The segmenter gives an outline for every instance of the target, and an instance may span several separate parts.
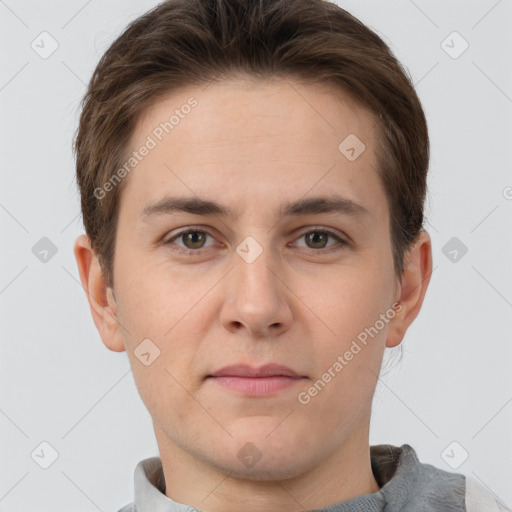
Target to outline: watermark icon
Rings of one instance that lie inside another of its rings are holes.
[[[458,263],[468,251],[468,247],[457,237],[452,237],[442,248],[443,254],[453,263]]]
[[[465,448],[461,444],[456,441],[453,441],[445,448],[441,454],[441,458],[447,463],[450,468],[454,469],[458,469],[468,458],[469,454]]]
[[[57,247],[49,238],[45,236],[40,239],[32,248],[32,252],[42,263],[46,263],[52,259],[58,251]]]
[[[512,186],[508,186],[503,189],[503,194],[504,198],[508,200],[512,200]]]
[[[355,356],[361,352],[362,348],[358,343],[358,340],[364,347],[368,344],[368,335],[373,339],[389,322],[399,312],[404,308],[400,303],[396,303],[384,313],[380,314],[379,319],[375,321],[374,325],[366,328],[357,335],[357,340],[353,340],[349,349],[343,355],[339,355],[337,359],[317,381],[305,391],[300,392],[297,397],[299,402],[304,405],[308,404],[318,393],[326,387],[326,386]]]
[[[262,457],[262,453],[252,442],[248,442],[238,451],[237,455],[238,459],[247,467],[250,468],[254,466]]]
[[[39,55],[39,57],[45,60],[47,59],[58,49],[59,45],[56,39],[50,34],[46,31],[42,31],[31,43],[31,47],[33,51]]]
[[[57,451],[51,444],[46,441],[42,441],[31,453],[31,458],[43,469],[47,469],[58,459],[59,455]]]
[[[239,255],[245,261],[250,264],[256,260],[262,253],[263,249],[259,243],[252,237],[248,236],[237,246],[236,251]]]
[[[109,179],[102,187],[96,187],[93,193],[96,198],[100,200],[102,199],[121,182],[123,178],[131,172],[144,157],[162,141],[165,135],[171,132],[192,110],[198,103],[197,98],[191,97],[179,109],[175,109],[174,112],[167,121],[162,122],[152,130],[151,134],[147,136],[145,141],[137,150],[133,151],[131,155],[126,161]]]
[[[364,143],[354,134],[350,134],[339,144],[338,149],[349,161],[355,161],[364,151],[366,147]]]
[[[457,31],[452,31],[441,43],[441,48],[453,59],[457,59],[469,48],[469,44],[465,38]]]
[[[160,355],[160,351],[159,347],[148,338],[146,338],[135,348],[134,353],[135,357],[141,361],[141,363],[147,366],[151,365]]]

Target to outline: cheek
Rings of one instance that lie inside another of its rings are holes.
[[[137,338],[144,337],[160,339],[169,337],[174,327],[181,317],[186,313],[186,309],[191,293],[187,293],[187,286],[182,286],[179,280],[165,279],[165,274],[160,273],[154,269],[147,268],[134,264],[132,269],[127,268],[123,276],[119,271],[120,293],[123,297],[123,307],[120,313],[120,319],[129,331],[128,335],[132,342],[137,342]]]
[[[311,307],[322,321],[317,323],[322,326],[321,335],[312,328],[312,337],[317,340],[316,356],[318,363],[319,378],[324,382],[329,379],[328,390],[321,392],[324,398],[319,401],[343,402],[342,411],[353,406],[363,407],[371,398],[380,368],[389,321],[393,316],[388,314],[386,322],[381,319],[389,310],[392,292],[388,275],[375,259],[372,264],[356,267],[345,268],[332,275],[322,294],[319,289],[314,296],[315,300]],[[328,328],[323,327],[324,323]]]
[[[392,292],[387,276],[379,265],[365,265],[345,267],[336,272],[330,274],[321,287],[314,286],[315,292],[311,293],[312,283],[304,281],[304,290],[308,289],[312,308],[330,329],[330,338],[345,341],[354,337],[362,330],[373,325],[381,313],[384,313],[389,306],[389,302]]]
[[[176,332],[180,328],[179,320],[185,313],[182,298],[167,287],[165,283],[149,273],[136,273],[134,270],[125,281],[119,272],[119,297],[118,316],[135,380],[140,394],[147,407],[162,406],[158,399],[168,395],[177,385],[172,377],[175,372],[174,368],[187,356],[175,346]]]
[[[351,295],[348,289],[342,294],[341,303],[332,306],[326,319],[335,335],[317,337],[315,353],[317,373],[306,393],[311,398],[310,411],[316,410],[318,415],[324,418],[332,429],[349,428],[367,413],[371,403],[379,373],[387,334],[387,323],[376,325],[385,309],[377,293],[364,292],[359,286]]]
[[[197,384],[195,380],[191,380],[188,370],[193,364],[195,350],[194,343],[184,343],[187,338],[183,336],[183,332],[179,333],[181,337],[169,335],[165,337],[137,335],[133,330],[128,338],[130,365],[132,369],[134,380],[141,398],[154,420],[165,423],[170,410],[178,425],[186,418],[194,404],[189,392],[193,392]],[[138,341],[142,336],[145,341]]]

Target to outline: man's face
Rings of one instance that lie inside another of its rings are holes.
[[[302,85],[289,81],[265,83],[237,80],[174,92],[145,113],[132,138],[131,149],[139,149],[151,137],[156,144],[128,175],[121,198],[114,267],[117,314],[139,392],[151,415],[161,454],[181,454],[218,469],[256,479],[286,478],[315,467],[357,436],[367,437],[370,408],[398,288],[393,271],[387,200],[377,174],[375,125],[371,114],[326,85]],[[303,378],[262,380],[258,392],[248,379],[223,379],[208,377],[226,366],[245,364],[256,367],[272,363],[287,366]],[[167,197],[208,200],[235,212],[234,216],[148,209]],[[328,200],[337,196],[359,204],[359,212],[310,210],[284,214],[284,205],[320,198]],[[178,109],[183,116],[159,141],[154,130]],[[198,101],[196,107],[181,109],[192,96]]]

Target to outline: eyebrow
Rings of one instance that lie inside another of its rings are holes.
[[[148,221],[152,218],[163,215],[170,215],[181,212],[204,216],[212,215],[236,219],[240,216],[240,212],[219,203],[196,197],[174,197],[168,196],[156,202],[146,205],[142,210],[140,216],[143,221]],[[314,197],[286,203],[281,207],[280,215],[297,217],[301,215],[315,215],[325,213],[339,213],[355,217],[370,215],[370,213],[363,205],[344,197],[338,196]]]
[[[176,197],[169,196],[145,206],[140,215],[141,221],[148,222],[154,217],[182,212],[205,216],[212,215],[236,219],[240,216],[240,212],[214,201],[193,197]],[[350,199],[339,196],[331,196],[327,197],[313,197],[285,203],[280,210],[280,216],[295,216],[331,213],[343,214],[356,218],[370,215],[369,211],[362,205]]]

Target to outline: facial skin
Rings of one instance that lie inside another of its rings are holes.
[[[397,346],[420,310],[432,270],[430,237],[424,231],[406,258],[402,280],[394,275],[387,200],[376,171],[374,117],[330,85],[301,85],[290,80],[260,83],[239,77],[229,81],[175,91],[146,112],[132,138],[133,149],[139,148],[153,129],[194,96],[199,103],[127,176],[121,200],[114,266],[114,299],[85,234],[77,239],[74,251],[95,324],[105,345],[112,351],[127,351],[138,390],[151,415],[165,475],[168,498],[210,512],[255,511],[294,511],[318,508],[379,490],[370,467],[369,444],[370,409],[385,347]],[[206,376],[227,365],[241,363],[259,366],[270,362],[287,365],[306,378],[270,396],[251,397],[222,387]],[[141,218],[142,209],[168,195],[208,199],[238,211],[238,218],[177,212]],[[402,307],[368,343],[305,405],[298,400],[350,347],[359,334],[376,323],[398,301]],[[288,216],[279,214],[285,202],[340,195],[366,207],[367,215],[355,216],[337,212]],[[352,162],[337,147],[351,133],[366,144],[363,153]],[[148,337],[161,353],[148,367],[133,352]],[[250,264],[235,250],[250,235],[263,251]],[[247,442],[246,450],[262,457],[250,467],[237,456]],[[200,231],[193,240],[175,235],[192,225]],[[320,238],[327,228],[347,242],[344,246],[334,237]],[[180,255],[179,248],[197,252]],[[320,231],[315,239],[304,235]]]

